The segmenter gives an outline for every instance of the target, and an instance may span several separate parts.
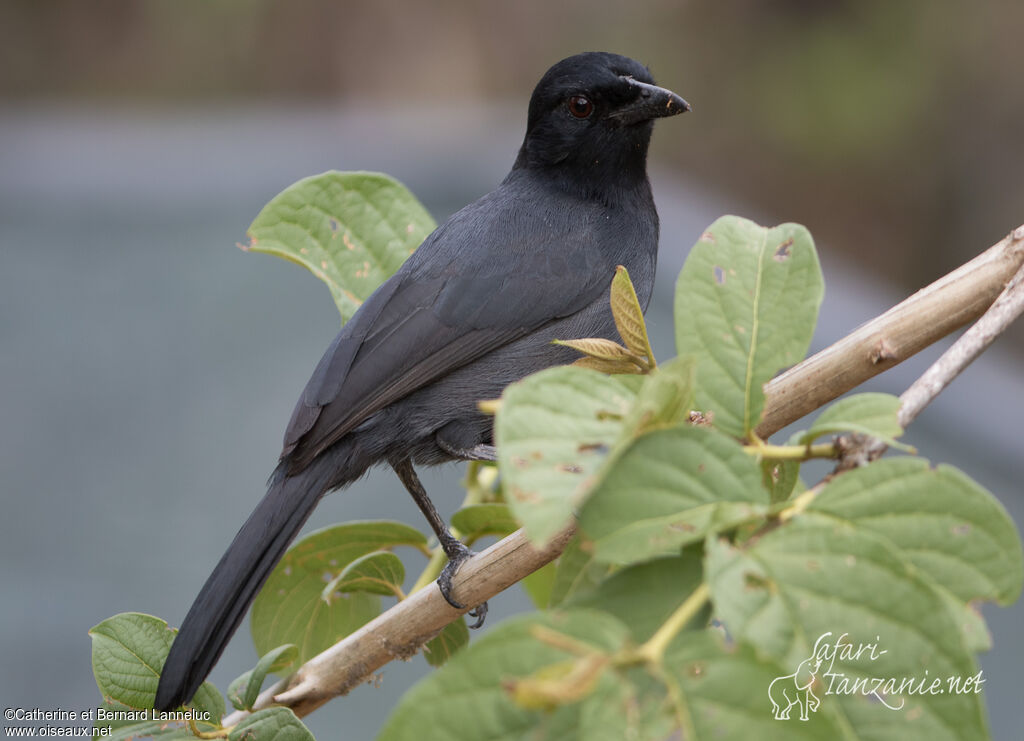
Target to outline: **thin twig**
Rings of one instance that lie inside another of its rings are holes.
[[[900,396],[899,424],[905,428],[973,361],[1024,312],[1024,266],[1017,273],[985,314],[973,325],[920,377]]]

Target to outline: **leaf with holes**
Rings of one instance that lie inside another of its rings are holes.
[[[820,714],[858,729],[871,727],[876,738],[976,739],[985,737],[985,723],[980,694],[947,692],[949,678],[972,678],[979,672],[957,623],[941,597],[885,538],[853,523],[816,512],[804,512],[739,549],[712,537],[707,544],[706,572],[715,613],[733,639],[753,646],[761,656],[773,659],[793,673],[806,661],[815,663],[812,672],[820,683]],[[878,694],[851,689],[856,678],[895,680],[888,690],[883,683],[872,685]],[[913,692],[907,687],[939,680],[943,693]],[[899,686],[905,678],[912,684]]]
[[[376,595],[360,592],[343,594],[326,603],[322,598],[323,587],[353,561],[369,553],[402,545],[426,551],[426,537],[419,531],[402,523],[385,521],[368,521],[347,523],[317,531],[298,541],[285,555],[273,572],[253,604],[251,622],[254,644],[261,655],[280,645],[293,642],[299,649],[299,662],[303,663],[376,616],[380,610],[380,598]]]
[[[823,294],[823,280],[811,237],[804,227],[788,223],[770,229],[733,215],[715,220],[692,249],[678,278],[675,297],[676,348],[680,355],[691,354],[697,358],[697,407],[712,416],[716,427],[736,437],[748,436],[762,417],[764,402],[763,385],[778,371],[803,359],[811,340]]]
[[[362,302],[385,280],[392,275],[435,227],[432,217],[413,195],[393,178],[379,173],[330,171],[298,181],[273,198],[258,215],[249,228],[249,250],[278,256],[303,266],[327,284],[344,322],[348,320]]]
[[[513,513],[523,524],[532,541],[543,543],[569,524],[575,508],[588,493],[606,456],[617,440],[635,394],[621,378],[572,367],[546,369],[506,388],[495,423],[499,468],[504,484],[507,501]]]
[[[1009,605],[1020,595],[1024,578],[1024,560],[1017,530],[1005,509],[991,494],[953,466],[941,465],[933,469],[924,458],[885,458],[867,466],[850,471],[832,480],[808,506],[808,511],[822,513],[883,537],[917,569],[947,589],[961,601],[984,600]]]

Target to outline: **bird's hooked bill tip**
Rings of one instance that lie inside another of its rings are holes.
[[[622,108],[613,115],[624,123],[633,123],[654,118],[671,116],[692,110],[690,104],[680,96],[670,90],[651,84],[638,81],[630,77],[626,76],[622,78],[639,90],[639,95],[635,101]]]

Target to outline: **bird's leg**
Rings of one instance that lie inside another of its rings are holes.
[[[453,446],[445,441],[441,436],[436,436],[435,440],[437,444],[443,451],[457,460],[474,461],[496,461],[496,449],[494,445],[478,444],[471,448],[466,449]]]
[[[449,561],[442,571],[437,581],[441,593],[449,604],[458,609],[464,609],[465,605],[459,603],[451,597],[452,579],[461,564],[474,554],[467,546],[453,536],[442,519],[428,496],[409,459],[405,459],[391,464],[397,475],[424,515],[435,533]],[[476,628],[482,626],[489,606],[485,602],[471,609],[468,614],[477,620],[469,627]]]

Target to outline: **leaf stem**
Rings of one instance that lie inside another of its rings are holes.
[[[710,598],[710,591],[706,582],[702,582],[670,616],[662,626],[638,649],[636,656],[647,663],[660,665],[665,652],[668,646],[672,641],[693,618]]]
[[[201,739],[209,739],[226,738],[230,733],[231,728],[227,727],[205,732],[200,730],[194,718],[189,717],[187,720],[190,732],[195,736]]]
[[[834,459],[839,457],[839,452],[834,443],[825,443],[809,445],[775,445],[758,442],[744,446],[744,451],[755,456],[776,460],[797,460],[802,461],[814,458],[823,458]]]

